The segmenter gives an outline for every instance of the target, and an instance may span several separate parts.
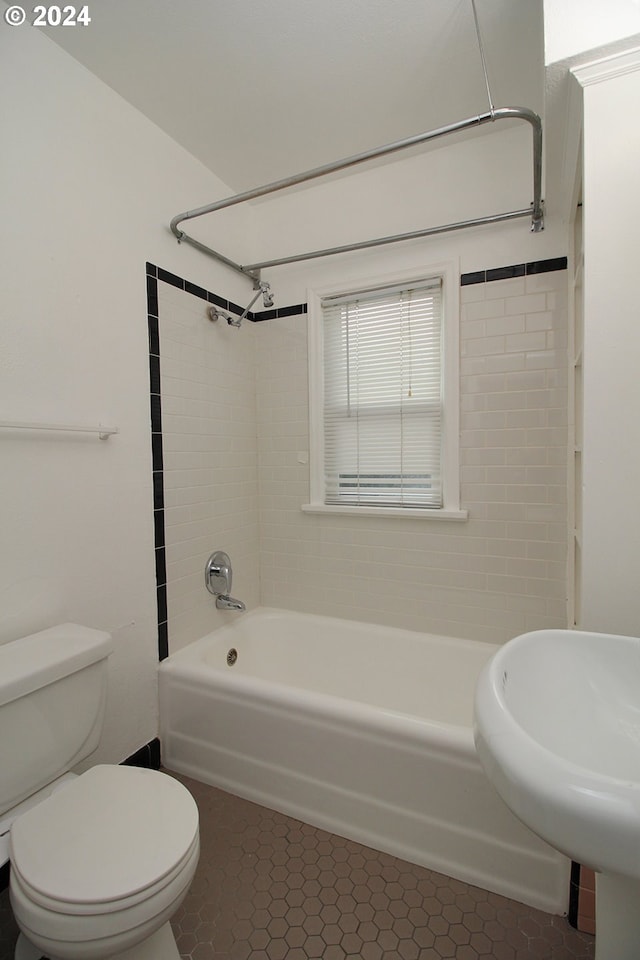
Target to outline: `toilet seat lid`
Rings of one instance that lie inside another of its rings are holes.
[[[11,828],[11,857],[16,869],[33,889],[53,900],[71,904],[104,903],[128,898],[154,885],[173,872],[192,846],[198,832],[198,810],[192,796],[181,783],[157,771],[133,767],[102,765],[94,767],[18,818]]]

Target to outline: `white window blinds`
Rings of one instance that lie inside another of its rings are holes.
[[[442,507],[442,281],[438,278],[420,283],[322,299],[324,355],[324,460],[325,504],[437,508]]]

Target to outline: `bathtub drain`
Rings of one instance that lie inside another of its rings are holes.
[[[226,657],[226,661],[229,666],[233,666],[236,663],[238,656],[237,650],[235,648],[231,648],[228,652]]]

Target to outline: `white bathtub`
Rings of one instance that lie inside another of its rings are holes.
[[[476,756],[472,732],[473,694],[478,673],[496,649],[494,645],[260,607],[174,654],[160,664],[160,726],[163,766],[359,842],[550,912],[566,913],[569,893],[569,863],[516,820],[486,778]],[[227,665],[227,653],[232,648],[238,652],[235,664]]]

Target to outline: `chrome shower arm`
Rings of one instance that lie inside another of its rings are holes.
[[[241,315],[233,325],[239,326],[241,322],[245,319],[253,305],[260,296],[265,294],[264,293],[263,287],[268,287],[269,285],[264,283],[260,281],[258,290],[254,296]]]
[[[256,281],[258,289],[255,295],[239,317],[233,317],[228,313],[215,306],[210,307],[208,312],[209,318],[213,321],[218,320],[221,316],[224,317],[229,325],[239,328],[257,299],[262,295],[265,308],[273,306],[273,296],[271,292],[270,284],[264,281]]]

